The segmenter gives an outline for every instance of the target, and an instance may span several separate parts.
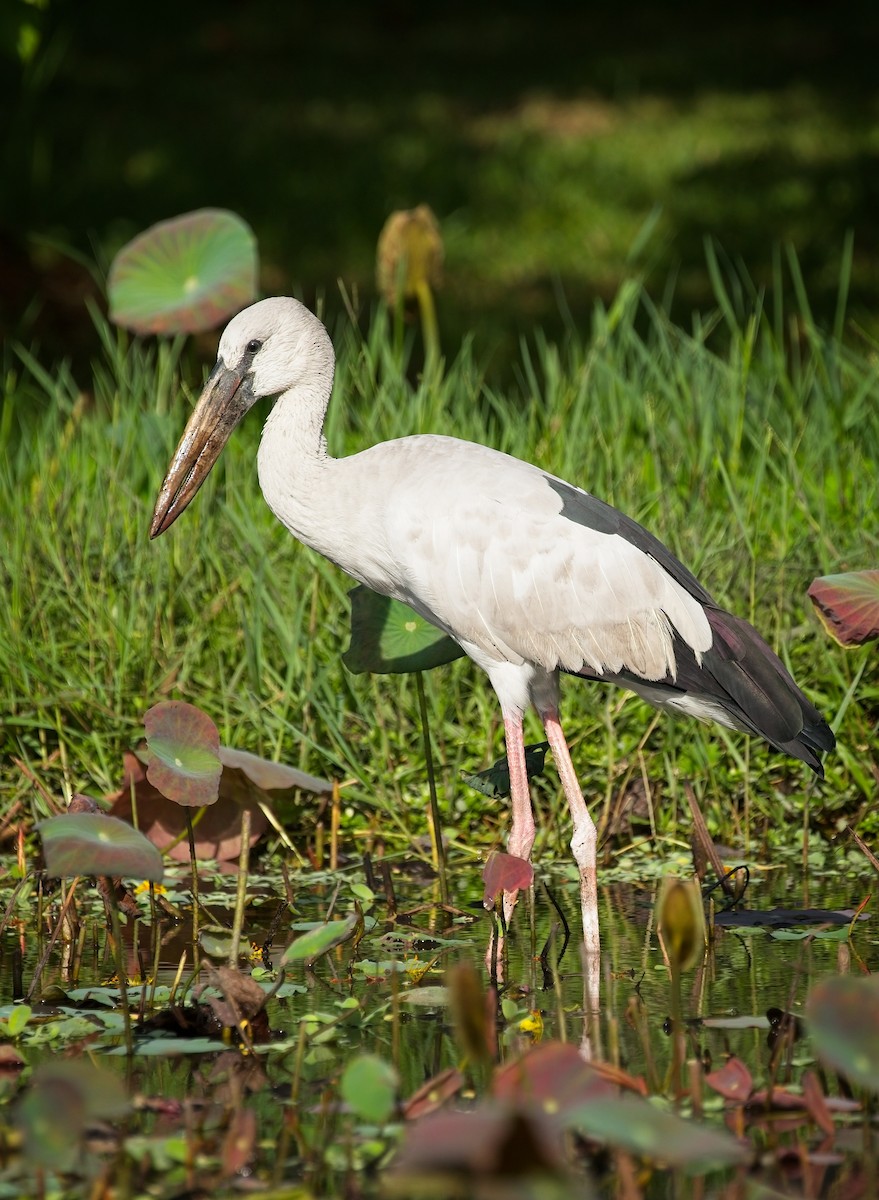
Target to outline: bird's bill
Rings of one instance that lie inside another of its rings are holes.
[[[252,403],[248,380],[242,371],[226,367],[221,358],[209,376],[180,441],[166,475],[156,504],[149,536],[155,538],[164,532],[186,508],[208,475],[232,432]]]

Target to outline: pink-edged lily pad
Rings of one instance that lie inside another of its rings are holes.
[[[218,798],[222,765],[219,755],[219,734],[212,720],[197,707],[182,701],[165,701],[155,705],[143,717],[150,757],[146,779],[167,798],[182,806],[197,807],[213,804]]]
[[[111,321],[139,333],[194,333],[213,329],[256,298],[258,264],[256,242],[252,229],[234,213],[217,209],[203,209],[155,224],[123,247],[113,260],[108,280]]]
[[[160,882],[163,878],[163,861],[158,850],[144,835],[126,822],[102,813],[82,813],[56,815],[36,825],[42,841],[47,873],[52,877],[97,876],[121,877]]]
[[[816,578],[808,589],[808,594],[827,632],[844,647],[854,647],[879,638],[879,570],[842,573]]]

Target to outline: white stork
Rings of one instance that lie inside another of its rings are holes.
[[[542,719],[571,814],[587,950],[598,954],[595,826],[586,807],[559,720],[559,672],[619,684],[658,706],[759,735],[775,748],[823,773],[819,753],[834,746],[833,732],[770,648],[747,622],[724,611],[686,568],[649,532],[614,508],[538,467],[484,446],[444,436],[418,435],[382,443],[340,460],[329,456],[323,428],[333,383],[335,355],[324,325],[295,298],[271,298],[248,307],[230,322],[220,340],[218,357],[170,465],[156,505],[150,536],[162,534],[191,502],[236,425],[261,397],[277,397],[264,428],[257,459],[260,486],[270,508],[293,535],[372,589],[406,603],[447,634],[487,673],[502,706],[513,808],[508,850],[528,860],[535,834],[523,744],[523,713],[532,703]],[[505,912],[511,914],[516,894],[506,895]]]

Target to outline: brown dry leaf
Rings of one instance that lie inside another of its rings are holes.
[[[267,994],[254,979],[233,967],[223,966],[215,968],[205,964],[208,983],[222,991],[223,999],[207,996],[205,1001],[225,1028],[237,1028],[240,1019],[251,1020],[264,1009]]]

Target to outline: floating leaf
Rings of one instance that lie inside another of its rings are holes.
[[[463,656],[464,652],[457,643],[406,605],[376,593],[360,584],[349,592],[351,600],[351,643],[341,658],[351,673],[401,673],[431,669]]]
[[[414,987],[405,992],[401,992],[399,996],[400,1002],[428,1007],[446,1007],[450,1002],[450,995],[447,987],[439,985],[429,985],[418,987]]]
[[[488,768],[475,774],[462,774],[463,781],[477,791],[493,799],[510,796],[510,777],[508,761],[505,755]],[[545,763],[545,757],[549,746],[548,741],[525,746],[526,772],[528,779],[536,778],[542,775]]]
[[[332,921],[319,925],[297,938],[287,947],[280,963],[285,966],[295,961],[307,960],[312,961],[336,947],[343,944],[349,940],[362,922],[362,915],[356,910],[341,921]]]
[[[212,958],[219,959],[228,959],[234,940],[232,931],[221,926],[208,926],[199,929],[199,943],[206,954]]]
[[[684,1119],[636,1096],[626,1096],[621,1098],[603,1097],[577,1106],[563,1113],[564,1126],[587,1136],[661,1163],[684,1166],[709,1165],[718,1166],[744,1162],[750,1157],[749,1151],[728,1135]]]
[[[483,869],[484,893],[483,902],[486,908],[492,907],[499,893],[503,891],[514,891],[530,887],[533,881],[533,868],[530,862],[518,856],[496,851],[492,851],[489,856]]]
[[[93,876],[117,876],[161,883],[164,873],[162,858],[155,846],[141,833],[125,822],[105,814],[78,813],[61,815],[42,821],[36,826],[42,840],[47,873],[54,877]]]
[[[182,701],[165,701],[155,705],[143,717],[150,757],[146,778],[168,799],[180,805],[200,807],[214,803],[218,797],[222,766],[219,756],[219,735],[216,727],[209,717],[197,707]]]
[[[826,979],[813,988],[808,998],[806,1011],[815,1052],[821,1060],[840,1072],[853,1084],[858,1085],[874,1093],[879,1092],[879,975],[865,977],[839,976]]]
[[[372,905],[376,899],[376,895],[368,885],[356,881],[349,884],[352,894],[362,903],[366,905]]]
[[[255,299],[257,284],[257,243],[249,226],[234,213],[215,209],[202,209],[154,225],[123,247],[112,262],[108,280],[111,321],[139,333],[193,333],[212,329]]]
[[[879,638],[879,569],[866,571],[843,573],[816,578],[808,589],[808,595],[828,633],[844,647],[857,646]]]
[[[397,1074],[392,1065],[374,1054],[361,1054],[347,1064],[341,1080],[341,1093],[344,1100],[361,1120],[375,1124],[384,1124],[392,1115],[395,1109],[398,1080]]]
[[[854,919],[868,920],[870,915],[852,910],[801,909],[774,908],[761,911],[757,910],[741,909],[734,911],[716,913],[714,923],[719,926],[734,927],[768,927],[772,929],[783,929],[791,926],[823,924],[849,926]]]

